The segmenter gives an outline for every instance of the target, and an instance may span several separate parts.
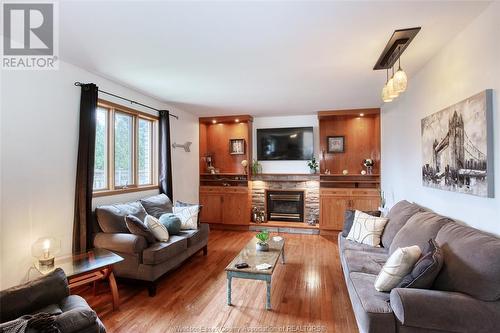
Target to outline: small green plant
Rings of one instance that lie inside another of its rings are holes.
[[[315,157],[316,156],[312,156],[311,160],[307,162],[308,167],[315,172],[316,172],[319,166],[319,165]]]
[[[262,173],[262,167],[258,160],[253,160],[251,165],[252,173],[252,174],[256,175],[260,173]]]
[[[269,232],[266,230],[264,230],[255,235],[257,236],[256,237],[259,241],[258,243],[262,245],[266,245],[269,238]]]

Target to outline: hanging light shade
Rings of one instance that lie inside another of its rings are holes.
[[[386,85],[385,84],[382,90],[382,94],[381,95],[383,102],[387,103],[388,102],[392,102],[393,99],[389,96],[388,86]]]
[[[399,58],[399,64],[398,69],[394,75],[393,76],[394,80],[393,82],[393,86],[394,90],[400,93],[404,92],[406,90],[408,82],[406,73],[401,69],[401,58]]]
[[[399,93],[394,89],[394,80],[392,77],[388,82],[387,84],[389,97],[393,99],[398,97]]]

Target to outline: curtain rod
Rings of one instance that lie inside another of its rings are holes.
[[[144,107],[158,112],[162,111],[166,111],[165,110],[161,110],[144,104],[121,96],[98,89],[99,92],[127,101],[131,103],[132,104],[136,104]],[[85,85],[82,83],[77,81],[77,82],[74,83],[75,86],[80,86]],[[178,116],[173,114],[169,113],[170,116],[176,118],[178,121],[179,117]]]

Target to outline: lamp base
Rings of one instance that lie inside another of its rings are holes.
[[[39,265],[42,267],[49,268],[54,266],[54,257],[46,259],[39,259]]]

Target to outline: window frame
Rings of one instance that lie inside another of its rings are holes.
[[[102,99],[98,99],[98,106],[107,110],[107,166],[106,175],[107,185],[105,189],[97,189],[93,190],[93,197],[107,196],[140,191],[154,190],[159,188],[158,181],[158,168],[153,167],[158,164],[158,127],[159,117],[111,102]],[[132,176],[133,184],[129,184],[125,186],[119,186],[115,185],[115,113],[127,114],[126,115],[132,116]],[[139,123],[139,119],[145,120],[151,122],[151,129],[150,138],[151,142],[150,146],[151,161],[150,170],[151,184],[138,185],[139,181],[138,170]]]

